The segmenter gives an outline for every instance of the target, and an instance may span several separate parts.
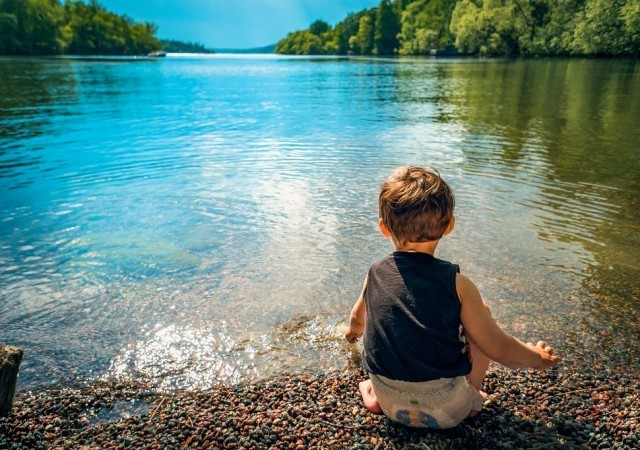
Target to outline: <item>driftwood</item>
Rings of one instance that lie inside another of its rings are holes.
[[[19,368],[23,355],[23,350],[17,347],[0,345],[0,417],[4,417],[8,416],[11,410],[18,374]]]

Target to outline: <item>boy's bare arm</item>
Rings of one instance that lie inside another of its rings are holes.
[[[351,312],[349,322],[349,326],[345,333],[346,340],[350,343],[354,343],[364,334],[366,308],[363,297],[367,282],[368,276],[364,282],[363,288],[361,294]]]
[[[473,282],[463,275],[457,273],[456,282],[456,288],[461,301],[461,319],[465,332],[488,357],[508,367],[515,368],[534,368],[540,370],[556,365],[561,358],[553,354],[553,347],[547,347],[545,342],[539,341],[536,345],[524,343],[518,339],[504,332],[493,318],[488,307],[483,301],[477,288]]]

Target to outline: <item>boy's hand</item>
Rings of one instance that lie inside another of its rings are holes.
[[[537,353],[541,358],[540,364],[533,368],[540,370],[544,370],[550,367],[557,365],[561,358],[562,357],[553,354],[554,348],[549,346],[543,341],[538,341],[535,346],[530,342],[527,343],[527,347],[528,346]]]
[[[362,330],[361,332],[353,331],[350,326],[346,331],[345,334],[345,338],[348,342],[352,344],[356,342],[363,334]]]

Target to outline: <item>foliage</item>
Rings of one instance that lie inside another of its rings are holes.
[[[312,23],[309,29],[310,32],[315,35],[320,36],[324,33],[331,30],[331,29],[330,25],[325,22],[321,20],[317,20],[313,23]]]
[[[400,37],[401,45],[399,52],[403,54],[429,54],[430,50],[444,48],[454,43],[454,37],[450,30],[450,23],[453,10],[457,0],[420,0],[409,4],[402,16]]]
[[[338,54],[346,54],[352,51],[352,42],[350,43],[351,38],[354,38],[358,33],[360,25],[360,21],[364,16],[373,14],[370,10],[364,10],[356,14],[349,14],[346,19],[337,24],[334,30],[334,40],[337,40]]]
[[[60,28],[62,9],[57,0],[0,0],[0,54],[13,54],[36,55],[56,54],[61,52],[64,44],[61,38]]]
[[[567,55],[640,56],[640,0],[381,0],[378,7],[350,14],[333,28],[324,22],[316,21],[309,29],[291,33],[277,45],[276,52],[298,54],[318,53],[337,54],[429,54],[432,49],[445,49],[454,44],[458,51],[465,53],[491,55]]]
[[[189,42],[185,42],[176,40],[161,40],[162,49],[167,52],[174,53],[191,53],[210,54],[215,52],[206,48],[202,44]]]
[[[350,48],[356,53],[364,55],[367,54],[371,54],[374,47],[374,23],[375,19],[374,15],[371,13],[362,16],[359,21],[358,31],[355,36],[352,36],[349,41]]]
[[[464,52],[486,54],[495,54],[506,55],[518,53],[519,36],[527,33],[527,19],[525,15],[519,8],[515,2],[508,0],[480,0],[479,5],[472,0],[461,0],[457,4],[452,16],[450,29],[456,36],[456,46]]]
[[[456,36],[456,46],[471,53],[490,54],[557,55],[567,54],[582,55],[639,55],[640,20],[637,16],[640,12],[639,0],[478,0],[461,0],[456,4],[451,23],[451,30]]]
[[[333,31],[330,25],[323,21],[317,20],[312,24],[308,30],[297,31],[290,33],[287,37],[276,44],[276,53],[299,55],[305,54],[312,55],[319,55],[327,53],[337,53],[336,49],[332,46]]]
[[[640,2],[636,0],[586,0],[584,8],[576,19],[574,41],[571,49],[572,53],[608,55],[633,54],[638,55],[640,48]]]
[[[62,5],[59,0],[0,0],[0,54],[23,55],[44,55],[68,53],[75,54],[145,54],[161,48],[160,41],[155,38],[156,26],[149,23],[136,23],[127,17],[114,14],[109,12],[95,0],[86,3],[68,0]]]
[[[282,40],[276,44],[276,53],[299,55],[307,54],[312,55],[324,54],[324,43],[321,36],[316,35],[308,30],[303,30],[301,31],[296,31],[288,35],[286,39]]]
[[[374,53],[380,55],[392,55],[398,45],[398,34],[400,27],[400,21],[389,0],[382,0],[377,10],[374,31]]]

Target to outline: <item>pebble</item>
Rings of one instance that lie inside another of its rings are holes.
[[[589,366],[581,367],[574,365],[554,370],[552,382],[548,374],[508,369],[493,364],[485,380],[485,390],[489,395],[482,413],[450,430],[420,430],[407,428],[379,415],[370,414],[363,406],[357,386],[366,376],[360,369],[324,374],[288,374],[269,380],[230,387],[220,386],[205,392],[182,392],[171,395],[156,393],[141,385],[100,383],[76,388],[58,387],[39,392],[18,393],[11,416],[0,419],[0,449],[43,448],[247,448],[335,449],[466,448],[508,449],[515,448],[638,448],[640,402],[636,393],[638,373],[610,370],[605,375]],[[88,411],[99,412],[123,400],[141,400],[149,403],[150,409],[142,414],[105,421],[88,421]]]

